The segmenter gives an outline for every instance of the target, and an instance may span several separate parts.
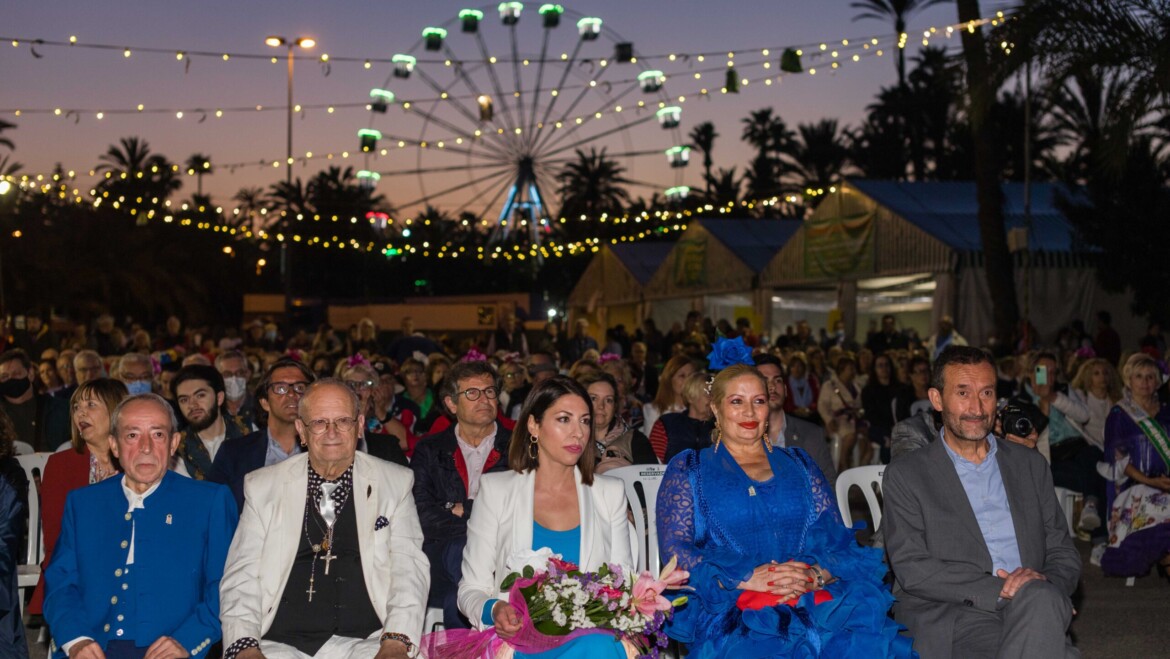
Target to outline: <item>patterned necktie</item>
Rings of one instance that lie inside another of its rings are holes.
[[[337,516],[335,503],[330,495],[340,486],[340,482],[322,482],[320,485],[322,495],[318,503],[318,510],[321,516],[330,528],[334,525]]]

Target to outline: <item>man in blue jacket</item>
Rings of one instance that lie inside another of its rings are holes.
[[[60,537],[46,575],[45,615],[58,647],[54,659],[165,659],[203,656],[220,639],[219,584],[239,515],[229,490],[222,485],[190,480],[166,469],[181,437],[172,407],[156,394],[142,394],[125,399],[111,414],[111,447],[125,474],[68,494]]]

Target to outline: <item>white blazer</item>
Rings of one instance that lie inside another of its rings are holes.
[[[509,471],[484,474],[481,478],[480,489],[469,521],[462,565],[462,577],[458,590],[458,607],[477,629],[483,629],[482,608],[492,598],[506,599],[507,595],[499,589],[500,583],[509,573],[505,563],[515,550],[533,550],[534,498],[535,469],[524,473]],[[616,563],[634,569],[627,515],[627,501],[621,480],[595,474],[592,486],[582,484],[580,470],[575,470],[579,505],[581,541],[579,563],[583,570],[595,571],[603,562]]]
[[[225,649],[241,638],[250,637],[260,640],[271,627],[302,536],[308,475],[307,454],[301,453],[278,464],[252,472],[245,479],[245,506],[230,549],[220,588],[220,614]],[[429,584],[429,563],[421,548],[423,537],[412,493],[413,477],[411,470],[359,452],[355,456],[352,499],[355,509],[363,575],[370,600],[383,625],[383,631],[407,634],[417,647],[421,635]]]

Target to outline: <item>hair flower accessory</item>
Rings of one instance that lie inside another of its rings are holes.
[[[738,364],[755,365],[751,348],[746,345],[742,337],[737,337],[730,340],[720,337],[716,341],[707,357],[711,370],[721,370],[730,366]]]
[[[350,368],[361,365],[367,366],[371,366],[371,365],[367,358],[360,353],[357,353],[347,359],[346,364]]]
[[[487,357],[482,353],[473,347],[459,360],[462,362],[483,362],[487,361]]]
[[[598,364],[604,364],[611,361],[620,361],[621,357],[615,353],[607,352],[602,354],[601,354],[598,360]]]

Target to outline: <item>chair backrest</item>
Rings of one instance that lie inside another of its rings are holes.
[[[14,454],[17,456],[34,454],[35,451],[32,445],[26,442],[20,441],[16,441],[13,443],[14,447]]]
[[[877,531],[880,526],[882,514],[880,504],[877,497],[880,491],[885,465],[872,465],[852,468],[839,474],[836,484],[836,495],[841,516],[845,526],[853,527],[853,520],[849,504],[849,490],[855,486],[860,488],[868,505],[873,522],[873,530]]]
[[[55,450],[55,452],[61,452],[67,450],[74,448],[73,447],[72,441],[66,441],[58,446]]]
[[[43,535],[40,511],[40,485],[50,453],[34,453],[15,456],[24,470],[29,481],[28,510],[28,541],[26,559],[27,564],[39,565],[43,558]]]
[[[648,570],[656,576],[661,570],[656,522],[656,503],[658,492],[665,470],[665,465],[632,465],[607,471],[604,475],[620,479],[624,483],[627,498],[631,507],[635,530],[638,540],[636,560],[638,570]]]

